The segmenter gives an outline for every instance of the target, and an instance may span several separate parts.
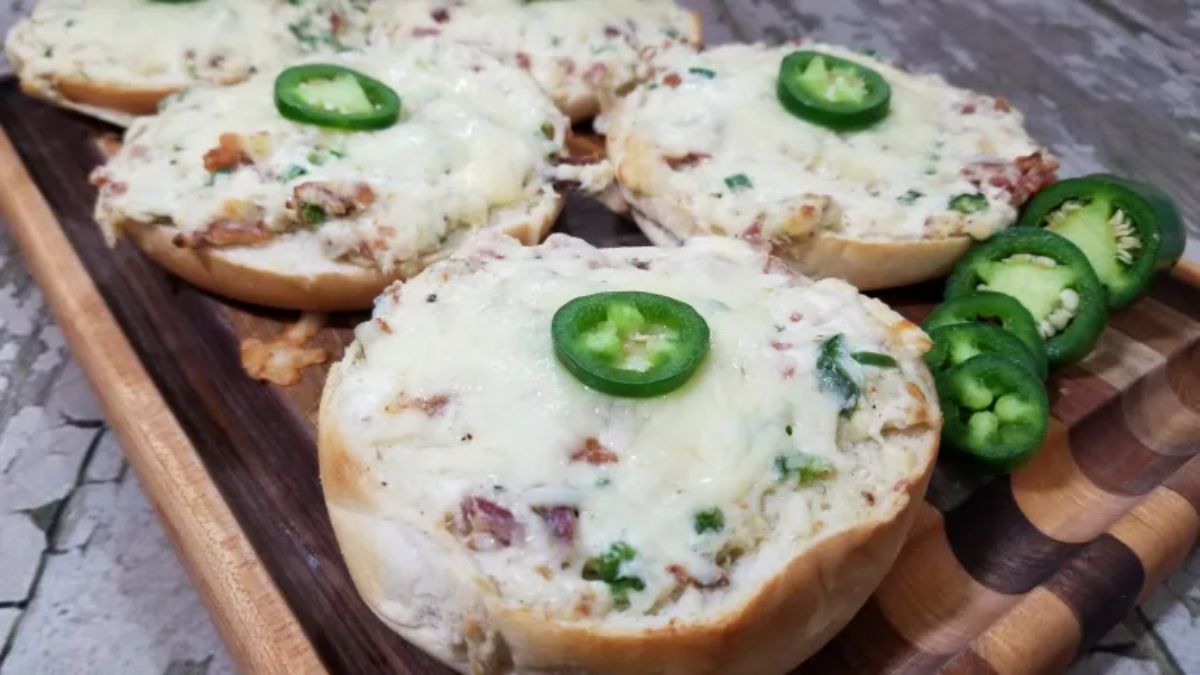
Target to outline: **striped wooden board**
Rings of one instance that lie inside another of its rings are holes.
[[[251,672],[442,673],[446,670],[390,632],[358,601],[333,540],[317,480],[312,419],[325,372],[311,368],[300,385],[286,390],[254,383],[242,374],[237,353],[241,337],[275,335],[296,316],[222,303],[168,277],[125,243],[109,251],[89,216],[94,195],[85,178],[99,159],[94,140],[105,128],[26,99],[9,82],[0,87],[0,121],[16,149],[0,141],[0,206],[108,413],[238,663]],[[1050,380],[1054,421],[1048,443],[1036,460],[1008,478],[984,481],[945,457],[936,471],[926,506],[894,570],[849,627],[799,672],[1051,672],[1059,670],[1175,568],[1200,534],[1200,335],[1200,290],[1165,277],[1150,296],[1113,320],[1096,353]],[[875,15],[859,8],[873,3],[841,3],[827,15],[798,12],[791,3],[772,0],[754,3],[700,2],[713,38],[783,36],[804,28],[850,43],[864,26],[921,59],[918,43],[937,44],[937,27],[957,26],[988,55],[1001,48],[989,42],[989,28],[1012,40],[1037,38],[1037,18],[1004,15],[992,26],[966,25],[996,9],[987,3],[910,10],[908,3],[890,3]],[[558,228],[607,246],[645,243],[634,227],[589,201],[573,199]],[[1158,176],[1174,155],[1159,137],[1108,141],[1105,147],[1120,154],[1128,142],[1165,150],[1151,159],[1132,153],[1125,169],[1178,189],[1179,175]],[[928,286],[882,296],[911,318],[920,319],[938,299],[938,288]],[[1006,85],[1022,108],[1021,85],[1040,90],[1068,87],[1070,78],[1040,72],[1037,60],[1021,62],[1027,79]],[[343,316],[317,338],[337,356],[360,316]],[[990,74],[967,72],[955,79],[993,90]],[[1189,216],[1199,215],[1194,193],[1180,199]],[[1169,135],[1172,123],[1149,111],[1160,132]],[[829,17],[840,12],[855,19],[839,23]]]

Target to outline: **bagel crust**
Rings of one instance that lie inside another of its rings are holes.
[[[387,291],[329,376],[318,417],[321,481],[338,541],[361,596],[387,626],[462,673],[584,673],[751,674],[787,672],[813,653],[851,618],[889,568],[920,505],[936,456],[941,420],[923,354],[930,342],[917,327],[838,280],[810,282],[744,242],[702,236],[674,248],[598,249],[558,234],[541,246],[524,249],[508,238],[480,237],[408,282]],[[550,317],[569,298],[605,290],[643,290],[682,299],[702,314],[711,328],[711,352],[690,380],[673,393],[650,399],[617,399],[584,387],[557,362],[550,341]],[[849,349],[882,352],[896,360],[895,368],[844,364],[861,397],[851,404],[823,384],[819,359],[838,334]],[[616,572],[628,583],[621,589],[586,572],[597,558],[620,547],[629,547]],[[721,524],[700,527],[702,510]]]
[[[413,2],[376,2],[367,10],[372,43],[403,44],[416,39],[452,40],[480,46],[501,59],[526,69],[574,123],[596,116],[606,92],[634,82],[641,49],[678,45],[691,49],[701,44],[701,19],[698,14],[679,7],[675,0],[573,0],[569,2],[530,2],[526,0],[421,0]]]
[[[1058,162],[1026,134],[1021,116],[1006,101],[953,87],[934,75],[913,75],[873,58],[828,45],[795,43],[783,46],[727,45],[696,54],[667,48],[647,57],[647,81],[613,102],[598,126],[607,134],[608,153],[626,201],[649,236],[677,240],[699,234],[735,236],[768,248],[809,276],[840,276],[862,290],[901,286],[933,278],[946,273],[973,243],[1015,223],[1018,206],[1053,178]],[[854,61],[879,72],[892,88],[890,111],[882,121],[860,130],[836,132],[793,115],[778,100],[777,79],[782,59],[796,50],[812,50]]]
[[[122,126],[129,124],[134,116],[153,114],[162,99],[182,88],[197,84],[227,84],[240,81],[257,72],[333,45],[362,43],[365,39],[362,12],[344,0],[310,0],[299,4],[282,0],[207,0],[201,3],[173,3],[120,0],[39,0],[31,14],[14,27],[6,40],[6,52],[27,93]]]
[[[376,77],[396,90],[403,102],[401,119],[390,127],[372,131],[338,131],[289,121],[276,111],[272,90],[276,72],[270,71],[229,87],[192,88],[172,99],[160,114],[135,121],[118,153],[92,176],[100,191],[95,218],[111,239],[126,231],[142,249],[170,270],[209,291],[244,301],[279,307],[328,310],[366,308],[390,281],[408,277],[453,250],[472,232],[492,229],[534,244],[551,227],[563,204],[560,185],[571,182],[596,191],[610,184],[611,170],[605,161],[582,165],[568,160],[569,121],[522,71],[464,46],[424,43],[405,49],[324,58]]]

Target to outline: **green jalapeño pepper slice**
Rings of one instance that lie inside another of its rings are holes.
[[[1080,360],[1091,351],[1104,328],[1107,318],[1107,301],[1104,289],[1083,252],[1068,240],[1047,230],[1020,227],[996,235],[972,249],[959,263],[948,279],[946,297],[953,298],[979,290],[991,290],[1013,296],[1023,304],[1037,322],[1038,332],[1045,339],[1047,355],[1051,365],[1060,366]]]
[[[324,127],[353,130],[371,130],[389,127],[398,120],[402,103],[396,92],[382,82],[354,70],[333,64],[305,64],[284,69],[276,78],[274,91],[276,107],[284,117],[297,122]]]
[[[586,385],[607,394],[624,397],[651,397],[666,394],[683,385],[692,375],[706,355],[710,344],[709,327],[701,315],[689,305],[676,299],[650,293],[630,291],[602,293],[575,298],[558,310],[552,320],[551,331],[556,355],[569,372]]]
[[[1011,296],[995,292],[980,291],[962,295],[946,301],[927,316],[921,327],[931,335],[941,327],[965,323],[981,323],[997,325],[1020,340],[1036,361],[1035,371],[1044,376],[1048,368],[1045,344],[1038,332],[1037,325],[1029,311],[1017,300]]]
[[[967,455],[988,471],[999,473],[1010,471],[1030,459],[1044,440],[1048,426],[1048,398],[1041,381],[1035,374],[1008,359],[990,354],[981,354],[934,376],[944,417],[943,437],[949,446]]]
[[[1172,266],[1181,255],[1185,238],[1178,210],[1168,196],[1154,188],[1104,174],[1097,174],[1058,182],[1038,193],[1025,208],[1021,220],[1022,225],[1044,227],[1072,241],[1083,251],[1106,289],[1110,309],[1125,308],[1146,290],[1157,270]]]
[[[875,123],[888,114],[892,89],[881,75],[873,69],[839,57],[812,51],[795,51],[782,60],[777,85],[777,96],[784,107],[792,114],[810,122],[838,130],[847,130],[865,127]]]
[[[925,355],[926,362],[933,372],[945,371],[980,354],[991,354],[1012,360],[1034,373],[1042,380],[1047,377],[1047,364],[1044,358],[1038,359],[1020,339],[999,327],[982,323],[960,323],[942,326],[929,332],[935,346]]]

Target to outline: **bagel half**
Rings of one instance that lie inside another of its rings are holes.
[[[646,67],[651,76],[625,96],[613,99],[600,123],[625,201],[648,236],[674,241],[702,233],[739,237],[766,247],[808,276],[841,278],[864,290],[902,286],[942,276],[977,241],[1015,223],[1019,206],[1053,178],[1058,162],[1026,134],[1021,117],[1006,101],[953,87],[934,75],[913,75],[873,58],[828,45],[795,43],[783,46],[727,45],[698,54],[667,48],[649,56]],[[892,88],[890,111],[882,121],[861,130],[835,131],[795,116],[780,103],[776,82],[783,58],[796,50],[813,50],[858,63],[879,72]],[[960,211],[962,195],[982,200],[974,212]]]
[[[741,241],[703,236],[673,248],[596,249],[578,240],[555,234],[541,246],[524,249],[511,240],[481,237],[384,296],[328,378],[319,413],[319,457],[324,495],[344,557],[364,601],[390,628],[462,673],[631,673],[754,675],[786,672],[812,654],[854,615],[892,564],[919,506],[935,460],[941,421],[931,380],[921,358],[930,342],[914,325],[838,280],[808,282]],[[550,318],[563,303],[582,294],[621,290],[649,291],[688,302],[711,328],[711,351],[683,387],[654,399],[620,399],[586,388],[556,361],[550,337]],[[896,368],[850,368],[862,397],[851,405],[820,384],[818,354],[836,333],[854,350],[880,351],[896,359]],[[625,591],[583,571],[619,541],[635,550],[614,569]],[[720,526],[700,528],[699,508],[719,510]],[[793,473],[795,450],[814,473]]]
[[[406,49],[343,55],[325,60],[372,75],[396,90],[403,101],[400,121],[376,131],[339,131],[290,121],[278,114],[272,93],[276,71],[267,71],[235,86],[191,88],[170,101],[158,115],[137,119],[118,153],[92,176],[100,191],[95,217],[111,239],[125,232],[150,256],[177,275],[210,292],[246,302],[290,309],[335,310],[367,308],[389,282],[410,276],[450,252],[474,231],[491,230],[534,244],[548,232],[564,203],[559,186],[570,181],[598,191],[609,183],[611,171],[604,161],[581,165],[568,158],[569,122],[525,73],[465,46],[425,43]]]
[[[196,84],[227,84],[241,81],[254,72],[324,49],[366,40],[359,20],[363,13],[347,0],[315,0],[297,3],[283,0],[210,0],[179,3],[120,0],[39,0],[30,15],[11,29],[4,47],[26,93],[121,126],[127,126],[135,116],[154,114],[160,101],[182,88]]]
[[[674,0],[574,0],[570,2],[530,2],[526,0],[421,0],[414,2],[375,2],[368,11],[372,43],[402,44],[421,39],[449,40],[479,46],[501,59],[527,69],[573,123],[590,119],[599,112],[599,102],[606,92],[634,82],[640,50],[676,44],[695,49],[701,44],[702,20],[698,13],[681,8]]]

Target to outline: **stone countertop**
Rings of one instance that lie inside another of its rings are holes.
[[[130,675],[214,675],[235,670],[135,478],[131,474],[95,400],[5,230],[0,232],[0,543],[0,675],[107,673]],[[1194,552],[1181,571],[1077,662],[1070,675],[1165,673],[1175,675],[1200,672],[1200,552]],[[5,29],[32,2],[17,0],[0,5],[0,29]],[[1188,254],[1200,258],[1200,241],[1191,241]]]

